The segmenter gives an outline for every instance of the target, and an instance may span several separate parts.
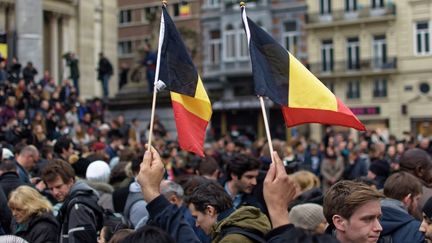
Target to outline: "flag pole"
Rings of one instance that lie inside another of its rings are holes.
[[[156,104],[156,99],[158,88],[157,90],[157,85],[156,85],[159,78],[160,62],[160,58],[163,41],[164,35],[164,19],[163,12],[162,10],[161,19],[159,37],[158,45],[157,58],[156,68],[154,82],[153,94],[152,105],[151,115],[150,120],[150,124],[148,142],[148,146],[147,150],[150,152],[151,145],[152,141],[152,137],[154,125],[155,110]],[[163,7],[166,7],[168,1],[164,0],[162,1]]]
[[[262,111],[265,128],[266,132],[266,136],[268,141],[270,151],[270,155],[272,162],[274,162],[273,155],[273,148],[271,136],[266,112],[264,100],[262,96],[258,96],[260,103]],[[246,33],[249,48],[250,46],[250,31],[246,14],[245,3],[246,2],[240,1],[240,6],[242,10],[242,18],[244,25]]]
[[[274,162],[273,157],[273,153],[274,149],[273,148],[271,136],[269,127],[268,122],[265,106],[264,100],[262,96],[259,96],[259,98],[261,106],[263,117],[266,133],[267,138],[269,146],[270,152],[270,154],[272,162]]]

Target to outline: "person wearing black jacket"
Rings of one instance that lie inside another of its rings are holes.
[[[60,242],[64,243],[73,242],[97,243],[97,232],[103,227],[103,209],[97,204],[98,200],[98,196],[96,191],[82,181],[75,181],[75,172],[70,164],[59,159],[48,162],[44,169],[42,170],[41,177],[53,195],[59,202],[64,202],[59,211],[57,218],[61,225]]]
[[[7,204],[7,198],[1,186],[0,187],[0,235],[3,234],[7,234],[11,233],[11,227],[12,215],[10,210]]]
[[[0,163],[0,187],[2,187],[6,196],[8,197],[11,192],[20,186],[25,185],[31,185],[28,183],[26,183],[21,180],[20,179],[17,172],[17,167],[14,161],[6,159]]]
[[[59,229],[59,224],[52,213],[52,204],[40,194],[37,190],[27,186],[21,186],[11,193],[8,204],[12,211],[14,217],[17,224],[14,231],[14,234],[23,238],[29,242],[36,243],[56,243],[58,239]]]
[[[98,67],[97,72],[98,70],[98,80],[101,81],[102,86],[103,90],[103,98],[108,97],[109,93],[109,82],[110,78],[113,74],[113,69],[112,65],[109,60],[105,57],[103,53],[99,53],[99,60]]]

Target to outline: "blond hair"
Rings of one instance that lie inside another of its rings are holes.
[[[35,215],[41,215],[48,212],[52,212],[52,206],[50,202],[44,197],[35,189],[31,187],[27,186],[20,186],[10,193],[8,204],[9,208],[14,209],[21,209],[25,215],[24,220],[27,220],[30,216]]]
[[[289,176],[293,179],[294,183],[295,182],[299,185],[300,189],[302,192],[307,191],[314,188],[318,188],[320,187],[320,183],[319,179],[316,175],[311,172],[305,170],[301,170]]]

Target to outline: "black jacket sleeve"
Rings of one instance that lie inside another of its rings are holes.
[[[268,243],[280,243],[284,242],[297,243],[338,243],[339,241],[330,235],[326,234],[320,235],[313,235],[307,234],[304,230],[297,228],[292,224],[287,224],[274,229],[269,232],[265,237]]]
[[[148,202],[147,209],[150,216],[148,224],[159,227],[167,232],[175,239],[177,243],[200,243],[191,226],[187,223],[181,210],[177,206],[172,204],[162,195],[160,195],[149,203]]]
[[[5,232],[6,234],[10,234],[11,232],[11,225],[12,215],[7,203],[7,198],[4,192],[2,187],[0,185],[0,219],[1,227]]]

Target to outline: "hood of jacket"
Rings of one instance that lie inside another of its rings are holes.
[[[399,228],[405,225],[410,222],[415,220],[415,218],[409,214],[402,202],[397,200],[386,198],[381,201],[381,206],[382,214],[381,223],[383,230],[381,235],[385,235],[390,234]]]
[[[81,180],[78,180],[72,187],[68,198],[71,199],[77,197],[75,196],[85,195],[86,197],[90,196],[96,200],[97,201],[99,197],[99,195],[97,191],[88,185],[88,184]]]
[[[242,206],[230,214],[230,215],[213,225],[211,233],[213,241],[217,242],[221,239],[217,240],[218,236],[224,228],[234,226],[247,229],[255,230],[260,232],[264,235],[268,233],[271,229],[271,225],[269,220],[266,215],[261,212],[258,208],[250,206]]]
[[[99,192],[103,193],[107,193],[112,194],[114,190],[114,189],[110,184],[102,182],[99,182],[86,180],[85,183],[92,188]]]

